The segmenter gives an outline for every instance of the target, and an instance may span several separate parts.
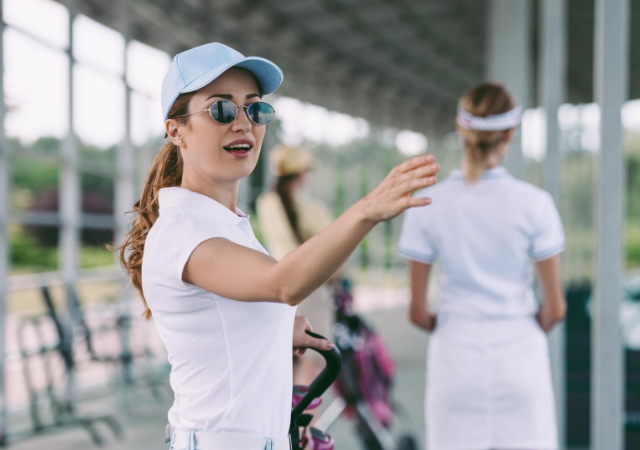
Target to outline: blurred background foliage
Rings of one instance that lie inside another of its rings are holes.
[[[389,169],[406,158],[383,134],[373,130],[368,136],[341,146],[303,142],[315,155],[317,162],[309,188],[310,194],[321,199],[338,215],[377,184]],[[11,166],[11,191],[10,203],[13,211],[23,213],[58,212],[58,192],[61,173],[55,160],[60,153],[63,142],[57,138],[43,137],[27,146],[14,139],[10,141],[17,156]],[[594,251],[594,191],[592,186],[597,153],[578,149],[563,152],[561,209],[567,233],[568,247],[580,252],[582,261],[589,261]],[[11,261],[13,273],[58,269],[58,228],[54,226],[13,225],[10,230]],[[627,268],[640,267],[640,135],[629,132],[626,137],[627,226],[625,232],[626,242]],[[115,179],[110,175],[83,172],[81,176],[82,214],[114,214]],[[81,267],[86,268],[115,264],[114,256],[105,246],[113,241],[113,229],[83,229],[81,233]],[[380,234],[370,236],[364,241],[355,257],[360,267],[365,268],[371,263],[371,239],[382,238],[378,258],[382,258],[384,269],[392,268],[396,263],[394,246],[399,230],[401,218],[380,226]],[[448,172],[458,165],[460,152],[454,139],[445,139],[432,145],[428,152],[434,153],[443,166],[439,179],[443,180]],[[78,142],[81,161],[88,161],[108,167],[115,165],[115,147],[101,148]],[[260,166],[249,179],[249,194],[251,207],[265,184],[267,170],[264,166],[267,156],[262,155]],[[525,177],[530,182],[541,185],[543,168],[541,162],[528,158]],[[275,125],[264,143],[267,150],[279,141],[279,127]],[[47,157],[35,159],[28,155],[39,155]],[[260,232],[254,219],[258,238]]]

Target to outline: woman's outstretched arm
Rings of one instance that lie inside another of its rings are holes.
[[[205,241],[194,250],[185,266],[183,280],[221,296],[241,301],[269,301],[297,305],[333,275],[346,260],[366,235],[377,223],[393,218],[409,208],[429,205],[431,200],[427,198],[412,198],[411,193],[434,184],[439,165],[434,163],[433,155],[422,155],[408,160],[393,169],[378,187],[352,206],[332,224],[278,262],[264,254],[221,238],[215,238]]]

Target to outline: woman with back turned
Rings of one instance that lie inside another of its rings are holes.
[[[426,396],[426,431],[429,450],[536,450],[557,449],[556,422],[546,333],[565,316],[566,305],[561,285],[559,255],[564,245],[563,228],[553,200],[547,192],[514,178],[500,165],[520,121],[521,111],[507,91],[500,85],[485,83],[473,87],[460,98],[456,128],[465,148],[462,171],[455,170],[442,182],[427,191],[434,203],[430,208],[411,210],[406,213],[399,245],[399,253],[410,260],[411,300],[409,315],[415,325],[431,333],[428,356]],[[432,266],[438,258],[441,266],[440,291],[441,299],[437,313],[433,314],[427,309],[427,286]],[[538,304],[532,289],[532,259],[537,267],[543,293],[542,305]]]

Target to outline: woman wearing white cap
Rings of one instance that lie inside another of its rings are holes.
[[[313,346],[327,349],[327,345],[304,334],[310,328],[304,319],[295,320],[295,306],[326,281],[340,266],[375,224],[395,216],[408,208],[430,204],[430,200],[410,198],[410,192],[434,184],[438,167],[431,156],[414,157],[394,169],[382,183],[323,231],[277,263],[256,240],[247,217],[236,207],[240,179],[249,175],[256,165],[267,125],[276,113],[261,97],[279,88],[283,74],[275,64],[262,58],[247,57],[224,45],[215,42],[177,54],[162,84],[162,103],[169,142],[158,153],[148,174],[140,200],[133,206],[137,215],[121,249],[121,260],[145,304],[147,318],[153,315],[158,332],[168,352],[175,400],[169,414],[168,438],[173,449],[222,450],[289,449],[288,430],[292,395],[291,348]]]
[[[279,260],[330,225],[333,219],[329,211],[324,204],[304,194],[303,190],[308,180],[308,175],[314,164],[313,156],[304,149],[278,145],[269,152],[270,170],[275,177],[274,188],[262,194],[258,199],[256,204],[260,228],[268,251],[274,259]],[[331,337],[331,327],[333,312],[330,289],[326,286],[321,286],[318,290],[314,291],[309,298],[299,305],[297,312],[310,320],[316,333],[327,337]],[[315,353],[294,359],[294,384],[307,385],[320,373],[325,364],[322,359]]]
[[[465,147],[463,171],[453,171],[446,180],[427,192],[434,202],[430,208],[409,210],[405,216],[398,252],[410,260],[411,297],[410,320],[417,326],[431,332],[427,368],[426,407],[426,429],[428,450],[491,450],[498,449],[537,450],[557,448],[557,432],[546,333],[564,317],[566,306],[559,273],[559,256],[564,244],[562,225],[552,198],[547,192],[514,178],[500,164],[520,120],[521,110],[501,85],[486,83],[475,86],[463,95],[459,103],[457,129]],[[427,286],[432,265],[437,257],[441,264],[440,301],[437,315],[432,315],[427,308]],[[532,260],[536,262],[542,286],[543,303],[539,306],[532,290]]]

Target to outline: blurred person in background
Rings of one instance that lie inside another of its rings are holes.
[[[269,252],[274,259],[279,260],[330,225],[333,219],[327,207],[304,193],[310,171],[314,164],[313,156],[306,150],[281,145],[274,148],[269,155],[271,172],[275,179],[273,189],[261,195],[257,201],[257,210],[260,229]],[[333,312],[330,286],[336,276],[311,294],[309,299],[298,306],[298,313],[308,318],[313,325],[315,332],[330,339]],[[318,375],[324,366],[324,361],[316,353],[301,356],[294,356],[294,384],[307,385]]]
[[[314,347],[327,350],[333,346],[327,341],[315,339],[305,333],[312,328],[304,318],[296,318],[296,306],[332,277],[375,224],[395,217],[408,208],[429,205],[430,199],[410,197],[411,192],[434,184],[439,167],[430,154],[415,157],[394,168],[382,182],[323,231],[277,262],[270,257],[254,236],[248,217],[237,208],[240,180],[248,176],[256,167],[265,133],[265,126],[275,118],[275,110],[261,98],[277,89],[284,78],[277,65],[260,57],[247,57],[221,43],[211,43],[176,54],[162,85],[162,105],[168,141],[153,161],[140,198],[134,205],[135,217],[119,253],[121,261],[142,299],[147,319],[153,317],[159,335],[166,349],[172,370],[170,380],[175,397],[165,435],[173,450],[265,449],[282,450],[291,448],[288,435],[292,401],[292,348]]]
[[[435,187],[417,195],[428,195],[434,200],[431,208],[406,211],[398,252],[410,260],[411,299],[409,316],[412,323],[431,333],[428,354],[425,411],[428,449],[538,450],[558,448],[555,411],[546,333],[565,316],[566,306],[561,283],[559,257],[564,245],[563,227],[553,199],[547,192],[513,177],[501,165],[521,116],[521,108],[500,84],[482,83],[467,91],[458,102],[457,131],[465,148],[461,171],[456,170]],[[437,258],[441,264],[440,303],[435,316],[427,307],[427,289],[431,268]],[[532,261],[536,264],[544,299],[540,307],[534,295]]]

